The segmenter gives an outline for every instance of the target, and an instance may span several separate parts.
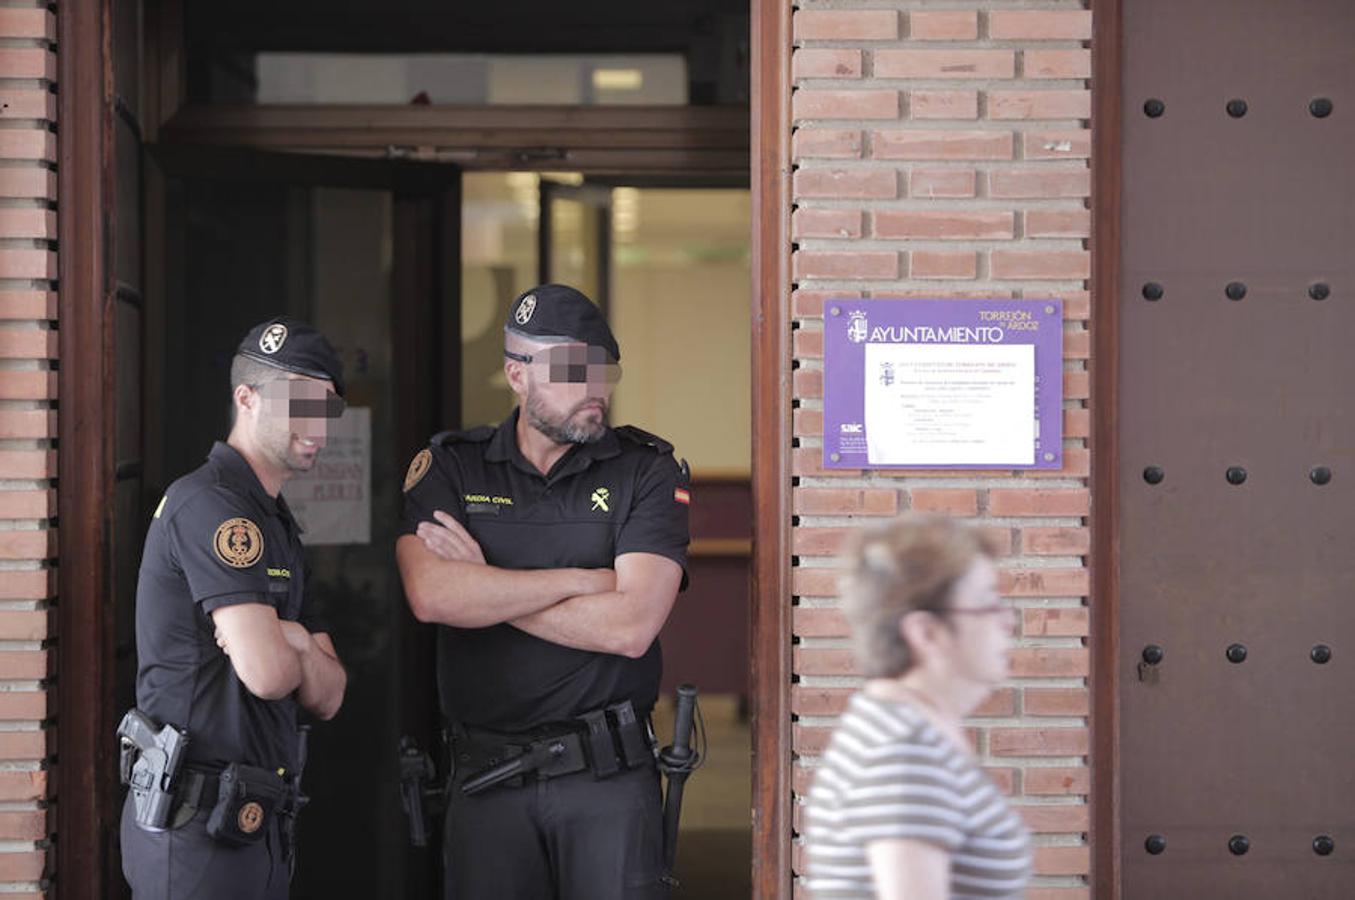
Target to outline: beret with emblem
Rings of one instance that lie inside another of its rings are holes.
[[[580,291],[567,285],[546,284],[531,289],[516,298],[510,306],[504,329],[533,339],[566,338],[603,348],[610,354],[613,360],[620,361],[619,347],[611,330],[598,307]]]
[[[331,381],[337,394],[342,397],[345,391],[342,362],[331,344],[320,331],[307,323],[287,316],[277,316],[258,324],[247,333],[237,349],[238,354],[267,365],[312,378]]]

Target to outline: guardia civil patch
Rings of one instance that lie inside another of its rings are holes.
[[[239,517],[225,520],[216,531],[213,542],[214,551],[220,560],[231,567],[240,568],[247,568],[255,564],[261,556],[264,548],[262,533],[257,525],[247,518]]]
[[[515,321],[520,325],[525,326],[530,321],[537,306],[537,301],[534,294],[528,294],[521,301],[515,314]]]
[[[252,834],[258,830],[263,823],[264,817],[263,809],[259,803],[251,801],[242,806],[238,814],[237,823],[240,831],[245,834]]]
[[[431,463],[431,450],[425,447],[412,459],[404,481],[403,489],[406,493],[415,486],[424,476],[430,467]]]
[[[274,323],[261,334],[259,341],[260,350],[264,353],[271,355],[279,351],[287,339],[288,333],[286,326],[281,323]]]

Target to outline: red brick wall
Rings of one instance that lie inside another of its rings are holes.
[[[1008,548],[1003,563],[1003,592],[1021,609],[1022,629],[1012,680],[971,721],[979,754],[1037,834],[1035,898],[1071,900],[1088,897],[1088,650],[1088,452],[1089,256],[1090,48],[1091,14],[1079,0],[1043,0],[1035,10],[989,0],[943,10],[923,1],[802,0],[794,12],[793,177],[794,474],[793,586],[795,791],[800,795],[856,677],[836,600],[835,555],[853,527],[906,509],[935,511],[980,521]],[[1065,469],[1058,472],[826,472],[822,467],[822,301],[840,297],[1062,297],[1065,301]]]
[[[56,531],[51,521],[55,513],[55,477],[56,391],[55,208],[55,22],[52,13],[35,5],[0,9],[0,118],[7,126],[0,130],[0,804],[0,889],[6,897],[37,897],[46,866],[48,730],[43,725],[55,707],[45,681],[53,669],[44,643],[50,635],[48,603],[55,589]]]

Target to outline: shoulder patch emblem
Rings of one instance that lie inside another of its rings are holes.
[[[690,505],[691,497],[689,490],[680,487],[674,489],[674,498],[675,502],[685,505]]]
[[[413,458],[407,471],[403,486],[403,490],[407,492],[420,482],[430,467],[431,463],[431,450],[425,447]]]
[[[217,529],[214,538],[213,547],[216,554],[221,561],[234,568],[247,568],[255,564],[261,556],[264,548],[263,536],[258,526],[248,518],[239,517],[226,520]]]
[[[279,351],[285,342],[288,334],[286,326],[281,323],[274,323],[263,332],[259,340],[259,346],[261,351],[266,354],[271,355]]]

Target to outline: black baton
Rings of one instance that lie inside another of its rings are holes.
[[[659,766],[667,781],[663,812],[664,860],[665,881],[675,886],[674,871],[679,824],[685,782],[700,760],[691,745],[697,690],[693,684],[682,684],[677,689],[677,697],[673,744],[663,749],[659,756]]]

